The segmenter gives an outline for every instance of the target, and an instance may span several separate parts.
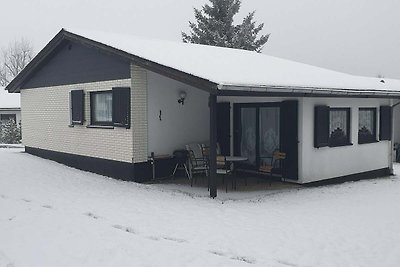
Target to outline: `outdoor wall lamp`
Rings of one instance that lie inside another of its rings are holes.
[[[187,95],[185,91],[180,91],[179,96],[180,98],[178,99],[178,103],[184,105],[184,102]]]

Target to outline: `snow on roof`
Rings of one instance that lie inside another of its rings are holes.
[[[0,86],[0,109],[3,108],[20,108],[20,94],[14,93],[8,93],[4,88]]]
[[[194,44],[181,43],[169,41],[151,40],[134,36],[111,33],[83,31],[67,31],[124,51],[143,58],[216,83],[221,88],[227,87],[234,88],[253,87],[253,91],[265,87],[304,88],[333,89],[349,89],[366,91],[385,90],[400,92],[400,80],[386,79],[376,78],[356,76],[309,65],[250,51]]]

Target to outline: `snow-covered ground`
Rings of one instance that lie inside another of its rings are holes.
[[[162,185],[146,185],[120,181],[74,169],[24,153],[20,148],[9,149],[0,149],[0,266],[319,266],[400,266],[400,178],[392,177],[314,188],[305,188],[282,191],[272,194],[241,192],[241,199],[229,200],[223,192],[218,200],[188,193],[185,186],[181,191]],[[400,166],[395,167],[400,173]]]

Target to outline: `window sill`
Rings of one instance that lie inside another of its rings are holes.
[[[347,146],[351,146],[354,144],[352,143],[348,143],[344,144],[340,144],[334,145],[329,145],[329,147],[340,147]]]
[[[114,129],[114,126],[98,125],[89,125],[85,127],[88,128],[92,128],[107,129]]]
[[[380,141],[378,140],[372,140],[372,141],[358,142],[358,144],[364,144],[377,143]]]
[[[83,126],[83,123],[71,123],[73,124],[69,124],[68,127],[72,128],[76,126]]]
[[[114,127],[116,127],[130,129],[130,125],[115,123],[114,122]]]

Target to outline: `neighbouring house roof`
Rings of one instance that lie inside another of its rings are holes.
[[[53,39],[28,66],[7,88],[11,92],[18,92],[22,83],[29,75],[63,38],[82,42],[108,51],[122,57],[130,58],[134,63],[151,70],[164,74],[169,77],[176,78],[200,88],[218,93],[226,91],[263,92],[294,94],[306,95],[310,94],[319,95],[343,95],[372,97],[376,96],[385,97],[400,97],[400,80],[357,76],[343,73],[250,51],[194,44],[144,39],[133,36],[101,32],[77,31],[70,31],[63,29]]]
[[[20,95],[16,94],[12,94],[7,91],[2,87],[0,85],[0,110],[5,109],[9,110],[12,109],[19,109],[20,107]]]

